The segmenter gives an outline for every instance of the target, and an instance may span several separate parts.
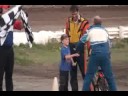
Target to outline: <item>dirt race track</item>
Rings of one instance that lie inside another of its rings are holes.
[[[58,77],[58,64],[50,65],[49,66],[45,65],[34,65],[33,63],[33,66],[23,67],[15,64],[14,71],[14,77],[13,75],[14,81],[14,90],[17,91],[47,91],[51,90],[53,81],[54,76]],[[66,17],[70,15],[67,8],[58,9],[50,8],[45,9],[41,8],[43,9],[27,9],[26,11],[28,12],[29,16],[29,22],[32,27],[33,31],[48,30],[60,30],[64,29],[64,26]],[[101,15],[99,16],[103,17],[104,25],[107,26],[120,26],[120,25],[124,26],[128,26],[128,7],[112,7],[108,8],[84,8],[79,11],[83,14],[81,15],[85,17],[90,21],[91,24],[91,18],[96,15]],[[126,73],[128,73],[128,68],[127,64],[115,64],[117,65],[113,65],[113,68],[116,79],[117,84],[119,92],[120,91],[128,91],[128,77]],[[81,76],[82,75],[78,74],[79,85],[80,89],[81,91],[82,85],[83,80],[82,82]]]
[[[68,16],[70,16],[70,14],[69,9],[65,8],[50,8],[44,9],[46,8],[38,9],[40,8],[32,9],[33,8],[26,10],[28,12],[30,19],[29,17],[29,21],[33,29],[33,31],[48,30],[60,30],[64,29],[65,25],[64,26],[65,22],[65,21]],[[103,7],[95,8],[91,7],[93,8],[87,7],[89,8],[84,8],[80,9],[80,11],[81,15],[89,20],[91,24],[92,24],[91,20],[93,16],[98,15],[100,15],[103,19],[104,25],[107,26],[125,26],[127,25],[128,27],[128,7]]]

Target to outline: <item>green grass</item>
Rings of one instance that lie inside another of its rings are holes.
[[[53,41],[52,43],[49,43],[45,45],[39,45],[33,44],[33,46],[34,47],[30,48],[26,45],[20,45],[19,47],[15,46],[14,45],[15,57],[15,64],[23,65],[23,66],[27,65],[38,64],[59,64],[60,60],[60,49],[59,51],[60,44]],[[128,41],[127,39],[125,40],[116,40],[116,42],[111,50],[112,63],[113,62],[115,64],[127,64],[128,62]],[[121,45],[122,43],[123,45],[123,46]]]
[[[127,64],[128,62],[128,45],[127,45],[123,48],[112,48],[111,51],[112,62],[115,64]]]
[[[38,45],[34,44],[32,48],[27,47],[29,46],[23,45],[18,46],[20,47],[14,46],[15,56],[15,63],[18,64],[23,65],[38,64],[54,64],[59,63],[60,59],[59,46],[59,44],[57,43],[49,43],[46,45]]]
[[[128,39],[124,39],[120,40],[121,39],[117,39],[114,41],[114,45],[112,49],[111,48],[112,55],[111,53],[112,61],[115,65],[116,64],[127,64],[128,62]]]

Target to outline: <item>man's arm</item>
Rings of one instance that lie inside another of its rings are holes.
[[[23,28],[23,24],[21,20],[16,20],[14,23],[14,29],[21,30]]]
[[[80,35],[83,36],[89,28],[90,26],[88,21],[86,21],[88,20],[84,21],[81,27],[82,34]]]
[[[89,28],[90,27],[89,22],[87,19],[86,21],[84,21],[81,27],[82,27],[82,31],[81,29],[82,33],[82,35],[80,36],[82,36],[86,33]],[[90,42],[88,41],[86,43],[87,45],[88,55],[89,57],[90,49]],[[83,47],[84,49],[84,46]]]
[[[87,42],[89,38],[87,33],[85,33],[81,38],[77,45],[76,50],[78,52],[83,52],[85,43]]]

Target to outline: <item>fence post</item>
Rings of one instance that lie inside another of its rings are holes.
[[[123,35],[124,31],[123,26],[119,26],[119,38],[122,39],[124,38],[124,33]]]

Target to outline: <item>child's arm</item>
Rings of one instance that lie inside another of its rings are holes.
[[[65,59],[72,59],[74,57],[78,57],[80,55],[77,53],[69,55],[67,55],[65,57]]]
[[[76,64],[73,59],[72,57],[71,59],[72,65],[75,66],[76,66]]]
[[[79,55],[80,54],[76,53],[71,55],[66,55],[65,57],[66,59],[70,59],[72,63],[73,66],[76,66],[76,64],[73,59],[73,57],[78,57]]]

